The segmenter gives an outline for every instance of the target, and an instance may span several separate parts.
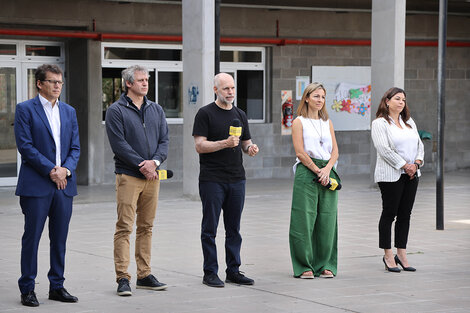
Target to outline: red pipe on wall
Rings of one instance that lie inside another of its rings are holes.
[[[146,41],[175,41],[182,42],[182,36],[153,35],[126,34],[110,33],[84,32],[86,31],[55,31],[43,30],[39,31],[33,30],[4,29],[0,29],[0,34],[6,35],[19,36],[49,37],[74,38],[91,39],[95,40],[114,39],[132,40],[133,41],[137,40]]]
[[[100,40],[107,39],[113,39],[137,41],[156,41],[177,42],[182,42],[182,36],[178,36],[158,35],[150,35],[128,34],[106,33],[102,33],[100,39]]]
[[[369,46],[371,42],[370,40],[352,40],[330,39],[286,39],[264,38],[229,38],[225,37],[221,39],[221,43],[249,44],[258,44],[285,45],[356,45]]]
[[[118,40],[141,41],[176,42],[182,42],[182,36],[160,35],[127,34],[111,33],[101,33],[81,31],[77,32],[73,31],[27,30],[9,29],[0,29],[0,35],[19,36],[48,37],[73,38],[79,38],[97,40]],[[292,39],[270,38],[221,37],[221,43],[236,44],[254,44],[281,45],[329,45],[352,46],[371,46],[371,40],[355,39]],[[405,46],[420,46],[429,47],[438,45],[437,41],[406,40]],[[470,47],[470,41],[447,41],[447,47]]]
[[[408,46],[426,46],[428,47],[433,46],[437,47],[438,45],[438,41],[428,41],[410,40],[406,40],[405,45]],[[446,47],[470,47],[470,42],[464,41],[447,41]]]
[[[74,38],[95,39],[99,39],[97,33],[83,32],[59,31],[53,31],[43,30],[39,31],[33,30],[8,29],[0,29],[0,34],[6,35],[19,36],[23,36],[46,37],[53,37]]]

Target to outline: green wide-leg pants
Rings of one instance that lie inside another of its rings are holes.
[[[337,269],[337,206],[338,198],[337,191],[333,191],[312,180],[317,176],[300,162],[297,166],[294,182],[289,236],[290,250],[293,268],[295,277],[300,276],[303,272],[311,270],[315,276],[319,276],[325,270],[330,270],[336,277]],[[318,167],[322,168],[329,162],[324,160],[312,159]],[[339,177],[333,168],[329,176],[340,182]]]

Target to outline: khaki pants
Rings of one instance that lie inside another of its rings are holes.
[[[116,276],[117,281],[122,278],[126,278],[130,280],[131,277],[128,272],[128,268],[130,260],[130,246],[129,239],[133,229],[135,218],[137,215],[136,228],[135,258],[137,266],[137,280],[148,276],[151,272],[150,262],[151,260],[151,245],[153,224],[156,212],[160,184],[159,180],[150,181],[123,174],[116,174],[116,180],[117,214],[118,217],[114,237],[114,257]]]

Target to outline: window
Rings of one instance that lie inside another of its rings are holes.
[[[182,61],[182,53],[181,49],[161,49],[139,48],[134,48],[104,47],[104,59],[139,60],[147,60],[170,61]]]
[[[220,68],[222,72],[230,73],[234,78],[236,86],[236,94],[235,105],[244,111],[247,115],[249,122],[265,122],[265,96],[266,92],[265,87],[265,49],[253,47],[231,47],[225,46],[221,48],[221,61]]]
[[[257,71],[241,70],[237,72],[237,87],[236,85],[237,95],[236,99],[237,103],[237,106],[244,111],[247,115],[248,119],[253,120],[263,120],[263,101],[264,97],[263,78],[263,71]]]
[[[43,45],[26,45],[25,47],[27,56],[37,56],[56,57],[60,57],[61,55],[61,47],[59,46]]]
[[[17,49],[15,44],[0,44],[0,55],[16,55],[17,53]]]
[[[160,104],[163,108],[169,123],[182,123],[183,113],[183,76],[182,45],[166,45],[115,43],[102,43],[103,121],[107,107],[118,99],[122,92],[121,71],[125,68],[137,64],[145,66],[151,73],[149,81],[149,87],[148,98]],[[220,67],[221,71],[232,74],[235,80],[237,96],[234,104],[245,111],[250,122],[265,122],[265,49],[254,47],[235,47],[223,46],[221,50],[221,60]]]
[[[165,114],[167,118],[183,118],[182,97],[182,72],[158,72],[158,103],[164,108]]]
[[[223,62],[251,62],[258,63],[262,62],[262,52],[260,51],[237,51],[229,50],[227,51],[221,51],[220,54],[220,61]]]
[[[156,102],[162,106],[169,122],[178,123],[182,121],[182,61],[182,51],[180,45],[160,45],[132,43],[102,43],[102,62],[103,96],[103,121],[107,107],[117,100],[123,91],[121,79],[121,71],[130,66],[138,64],[146,67],[149,71],[149,87],[147,98],[152,101]]]

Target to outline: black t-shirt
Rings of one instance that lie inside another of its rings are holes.
[[[200,170],[199,181],[210,181],[230,183],[246,179],[243,164],[241,145],[242,141],[251,139],[247,118],[245,112],[234,106],[229,110],[220,109],[214,102],[199,109],[195,117],[192,136],[202,136],[206,137],[208,141],[218,141],[228,138],[229,134],[229,129],[234,119],[240,120],[242,128],[242,134],[240,138],[240,143],[237,147],[231,148],[227,148],[211,153],[203,153],[199,154],[200,164]]]

